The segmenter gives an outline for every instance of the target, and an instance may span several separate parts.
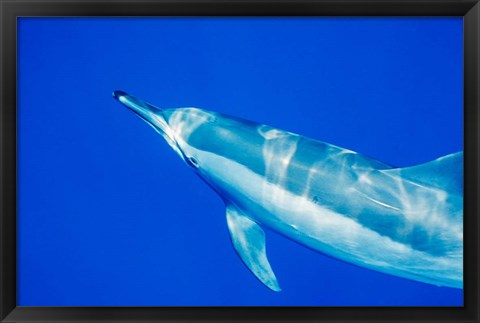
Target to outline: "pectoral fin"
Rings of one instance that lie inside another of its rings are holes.
[[[237,252],[245,264],[258,279],[269,288],[277,292],[281,291],[276,278],[267,259],[265,243],[265,233],[259,225],[247,217],[239,210],[232,206],[227,206],[226,214],[227,218],[227,222],[233,244]]]

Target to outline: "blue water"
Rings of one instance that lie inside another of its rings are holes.
[[[463,304],[463,290],[424,284],[371,271],[338,261],[299,245],[266,229],[268,257],[283,291],[277,294],[266,288],[245,267],[233,249],[226,224],[224,206],[219,197],[184,164],[159,135],[111,97],[112,90],[121,89],[163,108],[193,106],[249,119],[354,150],[399,167],[417,164],[463,149],[462,18],[91,18],[18,18],[18,306],[132,305],[189,305],[458,306]]]

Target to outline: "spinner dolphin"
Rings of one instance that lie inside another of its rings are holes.
[[[463,152],[454,153],[424,164],[403,168],[396,168],[353,151],[253,122],[217,113],[195,108],[161,109],[121,91],[114,91],[113,96],[154,128],[190,168],[221,196],[226,206],[226,220],[234,248],[244,263],[259,280],[273,291],[281,290],[267,258],[265,236],[262,227],[267,227],[305,246],[340,260],[376,271],[434,285],[461,288],[463,284]]]

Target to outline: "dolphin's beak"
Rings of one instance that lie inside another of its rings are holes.
[[[151,126],[160,134],[165,138],[172,148],[177,149],[177,145],[172,132],[163,114],[162,109],[159,108],[141,100],[122,91],[117,90],[112,93],[113,97],[129,109],[136,113],[139,117],[145,121]]]
[[[139,99],[133,96],[132,96],[125,92],[116,90],[112,93],[113,97],[125,106],[134,112],[138,115],[143,119],[146,119],[147,122],[150,122],[149,118],[151,118],[152,114],[162,116],[162,109],[161,109]]]

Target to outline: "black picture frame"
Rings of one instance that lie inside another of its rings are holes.
[[[0,322],[105,322],[109,321],[134,322],[200,322],[211,321],[242,322],[265,321],[298,322],[371,322],[375,321],[396,322],[480,322],[479,309],[479,232],[478,209],[480,114],[480,83],[479,62],[480,40],[480,5],[477,0],[299,0],[246,0],[242,1],[228,0],[145,0],[141,1],[129,0],[106,1],[72,0],[57,1],[53,0],[0,0],[1,22],[1,48],[0,127],[1,131],[0,148],[1,153],[0,164],[1,177],[0,186],[1,221],[0,228]],[[232,307],[24,307],[16,305],[16,93],[16,18],[22,16],[463,16],[464,22],[464,221],[464,307]]]

